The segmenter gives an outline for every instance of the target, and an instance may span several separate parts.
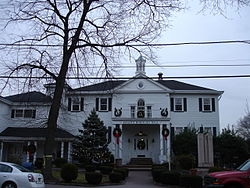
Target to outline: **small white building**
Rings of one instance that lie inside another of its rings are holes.
[[[219,134],[219,100],[223,92],[189,84],[173,80],[164,80],[161,73],[157,81],[146,76],[145,67],[145,61],[141,56],[136,62],[136,75],[132,78],[128,80],[111,80],[75,89],[65,86],[58,123],[58,132],[56,138],[58,142],[58,146],[55,152],[55,157],[64,157],[71,162],[71,156],[72,142],[79,129],[82,129],[82,124],[94,108],[96,110],[100,118],[108,128],[109,132],[109,146],[116,159],[121,159],[123,164],[128,164],[133,158],[150,158],[155,163],[169,162],[170,158],[171,145],[172,137],[186,128],[195,128],[202,131],[210,132],[214,135]],[[45,130],[47,117],[54,88],[55,84],[46,84],[47,93],[32,92],[4,97],[0,97],[0,117],[1,121],[0,132],[0,139],[1,143],[0,156],[2,160],[9,160],[18,154],[19,160],[26,161],[33,161],[37,158],[43,157],[43,145],[46,132]],[[35,146],[34,156],[30,159],[29,151],[33,148],[31,146]]]

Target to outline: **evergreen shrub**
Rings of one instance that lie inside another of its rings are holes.
[[[97,185],[101,183],[102,179],[102,174],[98,172],[86,172],[85,174],[85,178],[88,183],[90,184]]]
[[[213,167],[209,169],[208,172],[208,173],[217,172],[223,171],[227,171],[229,170],[224,168],[218,167]]]
[[[96,166],[94,165],[86,165],[85,168],[86,172],[94,172],[96,170]]]
[[[122,174],[122,176],[123,180],[127,179],[125,178],[128,177],[129,170],[126,168],[115,168],[114,167],[113,172],[117,172]]]
[[[168,172],[168,170],[164,168],[156,168],[152,169],[152,176],[154,181],[160,183],[161,183],[161,177],[163,173],[164,172]]]
[[[64,164],[61,169],[61,178],[66,182],[71,182],[71,181],[76,179],[78,175],[78,169],[76,165],[67,163],[68,164]]]
[[[56,158],[53,163],[55,166],[55,167],[59,168],[63,168],[61,167],[67,163],[67,160],[63,158]]]
[[[176,159],[178,162],[180,166],[180,168],[185,170],[189,170],[195,166],[195,160],[194,156],[190,155],[180,155],[176,157]]]
[[[191,175],[182,175],[181,174],[180,178],[179,182],[180,181],[179,185],[187,188],[202,188],[203,186],[203,180],[201,176]]]
[[[123,175],[119,172],[111,172],[113,173],[109,174],[109,178],[112,183],[120,183],[123,179]]]
[[[179,172],[171,171],[163,171],[160,176],[160,182],[164,184],[171,185],[179,185],[180,174]]]
[[[106,175],[111,173],[113,171],[113,167],[109,166],[100,166],[99,169],[101,173]]]

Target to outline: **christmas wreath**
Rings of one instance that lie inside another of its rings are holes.
[[[162,133],[162,137],[163,135],[164,139],[168,139],[166,138],[168,137],[170,132],[169,133],[169,129],[165,128],[163,128]]]

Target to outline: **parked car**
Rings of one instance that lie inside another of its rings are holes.
[[[230,188],[250,188],[250,160],[247,160],[239,167],[234,171],[227,171],[217,172],[211,173],[205,176],[204,179],[205,187],[210,188],[223,188],[221,187]]]
[[[17,164],[5,162],[0,162],[0,187],[3,188],[45,188],[44,180],[43,175],[39,173],[35,173]]]

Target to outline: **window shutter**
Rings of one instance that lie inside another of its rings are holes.
[[[216,127],[213,127],[213,136],[217,136],[217,132]]]
[[[112,111],[112,98],[108,98],[108,111]]]
[[[99,111],[99,98],[96,98],[96,111]]]
[[[212,111],[215,112],[215,98],[212,98]]]
[[[170,101],[171,111],[174,111],[174,98],[171,98]]]
[[[80,109],[80,111],[84,111],[84,98],[81,98]]]
[[[71,100],[73,99],[69,98],[68,99],[68,111],[71,111],[71,103],[72,101]]]
[[[202,111],[202,98],[199,98],[199,111]]]
[[[12,108],[11,114],[11,118],[14,118],[15,112],[14,108],[13,110]]]
[[[36,118],[36,110],[32,110],[32,118]]]
[[[184,106],[184,111],[187,111],[187,98],[183,98]]]

